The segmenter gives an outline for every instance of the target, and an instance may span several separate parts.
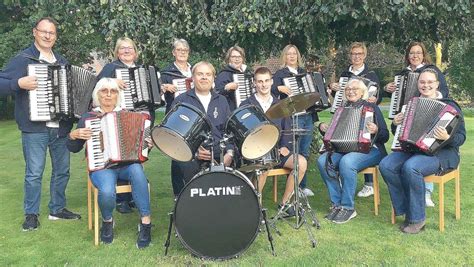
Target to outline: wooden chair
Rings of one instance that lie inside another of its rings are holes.
[[[372,166],[374,167],[369,167],[365,169],[360,171],[359,174],[372,174],[373,178],[373,182],[374,196],[373,200],[374,202],[374,211],[375,215],[378,215],[379,211],[378,213],[380,202],[379,186],[378,173],[378,167],[376,166]]]
[[[424,177],[424,182],[430,182],[435,183],[439,185],[439,230],[443,233],[445,228],[444,213],[444,204],[445,199],[444,198],[445,184],[450,181],[454,179],[455,183],[455,216],[456,220],[459,220],[461,216],[460,199],[460,171],[458,165],[458,168],[441,175],[431,175]],[[395,214],[392,206],[391,222],[395,225]]]
[[[89,176],[88,181],[88,230],[94,230],[94,243],[97,247],[99,244],[99,212],[100,214],[98,203],[98,190],[92,183]],[[132,189],[131,184],[127,181],[118,180],[116,187],[116,194],[123,193],[131,193]],[[150,194],[150,185],[148,182],[148,190]],[[94,223],[92,223],[92,212],[94,219]],[[93,201],[93,207],[92,204],[92,199]]]
[[[279,168],[281,169],[273,169],[269,171],[267,177],[273,177],[273,201],[276,203],[278,200],[278,177],[282,175],[286,175],[285,176],[289,175],[291,171],[289,169],[283,168]]]

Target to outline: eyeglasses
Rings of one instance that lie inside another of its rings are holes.
[[[236,55],[234,56],[230,56],[230,58],[237,59],[242,58],[242,56],[238,55],[239,56]]]
[[[52,32],[38,29],[39,28],[35,28],[36,31],[40,33],[41,36],[47,36],[48,34],[53,37],[56,36],[56,32]]]
[[[360,57],[364,56],[364,53],[351,53],[351,56],[354,57]]]
[[[130,51],[134,51],[135,50],[134,47],[119,47],[119,50],[124,51],[129,50]]]
[[[98,92],[103,95],[115,95],[119,93],[117,89],[113,89],[103,88],[98,91]]]
[[[179,48],[174,50],[178,51],[176,52],[183,53],[188,53],[189,51],[189,49],[183,49]]]
[[[431,85],[439,81],[435,80],[429,80],[427,81],[419,81],[419,84],[422,85]]]
[[[423,55],[423,52],[410,52],[409,54],[410,56],[419,55]]]
[[[350,91],[354,92],[359,90],[359,88],[345,88],[345,92],[350,92]]]

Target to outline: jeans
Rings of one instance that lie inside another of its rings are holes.
[[[424,176],[430,175],[436,173],[440,168],[440,162],[436,156],[429,156],[421,154],[416,154],[401,152],[393,152],[382,160],[379,165],[380,171],[388,187],[393,207],[395,211],[395,215],[406,215],[406,219],[411,223],[417,223],[425,220],[425,189]]]
[[[328,156],[328,152],[321,155],[318,159],[317,164],[324,182],[327,186],[331,201],[333,206],[342,207],[346,209],[354,209],[354,199],[357,182],[357,178],[358,172],[368,167],[374,166],[378,164],[385,154],[376,148],[372,147],[369,153],[367,154],[356,152],[352,152],[344,154],[340,153],[333,153],[331,158],[334,165],[339,172],[340,180],[336,178],[336,173],[332,170],[327,170],[330,168],[326,168],[326,161]]]
[[[298,116],[298,128],[301,129],[309,130],[309,132],[299,136],[298,140],[298,144],[299,154],[303,156],[309,161],[310,151],[313,135],[313,122],[311,114],[306,114],[304,115]],[[301,182],[300,185],[301,188],[306,188],[307,179],[306,175],[306,173]]]
[[[49,148],[50,157],[51,157],[52,170],[50,184],[50,200],[48,206],[51,214],[55,214],[62,210],[66,205],[66,199],[65,192],[69,179],[70,154],[66,146],[67,137],[58,137],[58,128],[47,128],[49,131],[42,133],[30,133],[22,132],[22,139],[23,153],[25,162],[24,205],[24,210],[25,214],[39,214],[41,193],[42,178],[45,166],[47,149]]]
[[[112,169],[104,169],[96,171],[90,173],[90,178],[92,183],[98,190],[98,201],[103,220],[110,220],[116,203],[116,187],[117,179],[125,180],[131,182],[132,194],[134,200],[141,217],[148,216],[150,215],[150,203],[148,187],[148,182],[143,170],[143,167],[138,163],[134,163],[125,166]]]

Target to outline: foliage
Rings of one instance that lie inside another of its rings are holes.
[[[449,53],[450,59],[448,71],[448,75],[450,84],[450,94],[456,99],[463,100],[464,103],[470,103],[470,101],[474,96],[474,78],[472,65],[474,61],[474,49],[472,41],[469,37],[468,39],[456,40],[449,45]]]

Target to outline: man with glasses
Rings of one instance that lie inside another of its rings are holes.
[[[40,205],[42,176],[45,166],[47,150],[49,146],[52,165],[52,170],[50,186],[49,220],[67,219],[81,219],[80,215],[66,209],[66,200],[65,191],[69,178],[70,155],[66,146],[67,136],[72,127],[72,121],[56,120],[44,122],[30,121],[29,116],[29,102],[28,91],[37,89],[38,85],[36,76],[28,76],[27,69],[29,64],[67,64],[67,59],[52,50],[57,38],[57,23],[53,18],[45,17],[38,20],[33,29],[34,43],[11,59],[4,71],[0,73],[0,79],[8,81],[8,86],[0,87],[1,94],[15,94],[15,118],[22,135],[22,143],[25,162],[24,204],[25,220],[22,226],[23,231],[36,230],[39,225],[39,211]]]

